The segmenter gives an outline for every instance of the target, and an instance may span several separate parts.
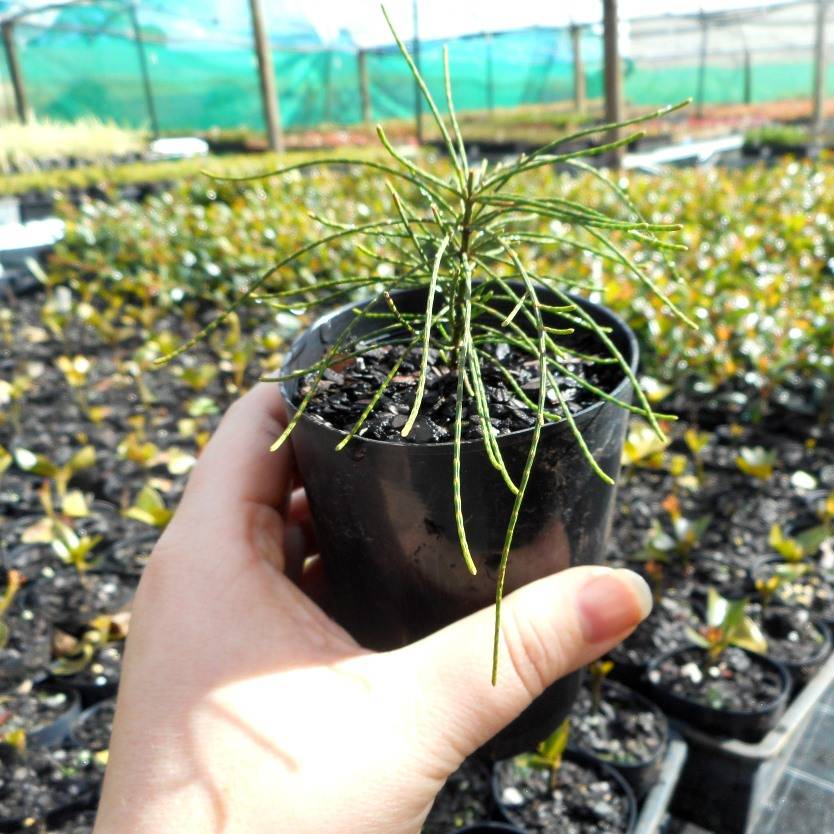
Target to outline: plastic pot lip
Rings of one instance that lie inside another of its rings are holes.
[[[597,761],[621,771],[638,771],[653,765],[661,758],[665,756],[670,738],[670,728],[668,718],[661,708],[648,698],[627,685],[616,680],[606,680],[603,684],[603,689],[613,689],[625,693],[642,708],[650,711],[662,718],[662,725],[661,743],[649,758],[635,762],[613,762],[583,748],[572,746],[569,741],[568,749],[585,754]]]
[[[676,695],[663,686],[649,681],[650,686],[656,691],[662,692],[665,698],[683,705],[690,706],[716,716],[720,716],[730,719],[743,719],[766,716],[775,712],[789,700],[793,682],[791,674],[783,663],[767,656],[755,653],[746,649],[739,649],[755,661],[770,667],[778,673],[782,682],[781,692],[776,699],[761,709],[745,711],[717,709],[693,700]],[[675,655],[693,649],[704,651],[701,647],[694,644],[687,644],[675,648],[659,655],[651,660],[646,667],[646,674],[659,667],[662,662]]]
[[[624,320],[604,305],[589,300],[569,292],[570,297],[590,312],[599,314],[624,335],[630,354],[628,358],[631,371],[636,375],[639,362],[639,347],[636,336]],[[336,318],[358,306],[367,306],[371,301],[365,301],[360,304],[347,303],[324,314],[293,342],[281,367],[281,375],[285,374],[301,344]],[[350,441],[380,447],[401,446],[418,448],[423,452],[449,453],[454,446],[454,442],[412,444],[406,442],[384,441],[356,436]],[[305,424],[314,426],[340,440],[348,435],[347,431],[337,429],[304,413],[301,419]],[[608,402],[600,399],[573,415],[575,423],[585,423],[593,418]],[[534,429],[528,428],[502,434],[497,438],[499,443],[528,437]],[[619,400],[632,383],[625,374],[613,390],[606,393]],[[288,379],[278,383],[291,414],[296,411],[287,388]],[[484,446],[481,439],[463,440],[461,446],[464,450]],[[391,295],[396,298],[405,293],[417,292],[420,288],[396,290]],[[565,421],[544,423],[542,430],[546,431],[550,427],[565,425]]]
[[[635,793],[632,787],[614,766],[584,751],[569,747],[563,753],[563,759],[571,761],[590,768],[594,768],[602,772],[607,780],[614,782],[626,798],[628,809],[626,816],[626,834],[631,834],[637,822],[637,801]],[[507,819],[504,803],[500,802],[496,770],[498,765],[504,761],[511,761],[512,759],[502,759],[494,762],[490,782],[492,797],[496,807]]]

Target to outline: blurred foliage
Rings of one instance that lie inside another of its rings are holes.
[[[676,391],[702,396],[725,392],[754,402],[753,415],[798,397],[815,414],[830,400],[834,371],[834,165],[793,161],[771,167],[753,166],[740,171],[684,169],[662,178],[632,174],[620,179],[653,222],[683,221],[689,251],[679,256],[680,283],[670,274],[662,257],[641,255],[639,242],[624,236],[617,240],[701,327],[696,333],[681,324],[653,294],[639,292],[622,267],[578,249],[526,245],[525,253],[542,275],[558,273],[584,285],[589,294],[623,315],[637,332],[643,348],[643,370]],[[95,314],[115,327],[125,314],[149,326],[148,306],[162,311],[192,300],[207,310],[241,291],[256,276],[303,243],[324,235],[327,229],[307,211],[344,223],[362,223],[392,207],[382,178],[347,168],[336,172],[320,170],[250,183],[220,182],[198,176],[142,203],[87,201],[78,208],[62,205],[68,233],[49,262],[50,281],[70,287],[90,320]],[[309,253],[270,279],[269,290],[353,275],[372,275],[372,263],[348,241]],[[543,169],[519,179],[519,192],[551,193],[613,209],[608,191],[591,173],[572,176]]]

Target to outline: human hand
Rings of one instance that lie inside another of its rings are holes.
[[[289,445],[272,455],[267,449],[287,422],[277,386],[260,385],[233,406],[199,459],[176,514],[152,554],[135,598],[105,785],[94,834],[416,834],[444,780],[471,754],[517,715],[551,682],[600,656],[629,634],[652,606],[647,584],[633,573],[598,567],[573,568],[523,587],[505,599],[498,686],[490,685],[493,610],[484,610],[406,648],[382,654],[363,649],[314,602],[323,589],[315,563],[303,572],[304,500],[298,493],[290,498],[294,467]]]

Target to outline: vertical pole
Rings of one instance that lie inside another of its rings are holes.
[[[574,24],[570,28],[572,46],[573,68],[574,96],[574,105],[576,113],[584,113],[586,104],[586,87],[585,74],[581,50],[581,28]]]
[[[744,84],[743,99],[745,104],[749,104],[752,103],[752,63],[751,54],[749,48],[745,48],[744,55]]]
[[[267,34],[264,24],[261,0],[249,0],[253,29],[254,43],[257,56],[262,105],[270,149],[276,152],[282,152],[284,148],[283,138],[281,130],[279,104],[275,81],[274,69]]]
[[[5,49],[6,59],[13,88],[17,115],[20,122],[25,124],[28,119],[28,106],[14,38],[13,22],[9,21],[2,24],[2,36]]]
[[[705,79],[708,43],[708,26],[706,17],[702,12],[701,17],[701,37],[698,78],[697,82],[696,103],[697,107],[696,114],[698,118],[702,118],[704,114],[705,84]]]
[[[619,122],[623,120],[622,76],[619,55],[618,30],[618,15],[617,0],[604,0],[603,5],[605,75],[605,117],[607,122]],[[608,163],[614,169],[621,167],[625,149],[621,147],[609,152]],[[612,142],[620,138],[620,130],[612,130],[607,137],[607,141]]]
[[[365,49],[360,49],[357,53],[358,73],[359,78],[362,119],[364,123],[369,124],[372,120],[369,78],[367,63],[367,53]]]
[[[826,16],[829,0],[817,0],[814,80],[812,126],[815,142],[821,141],[824,128],[824,110],[826,71],[826,49],[825,38]]]
[[[490,113],[494,112],[495,106],[494,71],[493,58],[493,45],[492,43],[493,37],[491,33],[484,33],[486,56],[486,90],[487,108]]]
[[[128,4],[128,13],[130,17],[138,54],[145,101],[147,111],[151,126],[152,136],[156,139],[159,135],[159,125],[153,96],[145,47],[139,23],[135,0],[131,0]]]
[[[422,74],[420,55],[419,22],[418,5],[418,0],[412,0],[413,24],[413,58],[418,71]],[[416,136],[418,144],[423,144],[422,103],[422,96],[419,86],[415,80],[414,86],[415,102],[414,108]]]

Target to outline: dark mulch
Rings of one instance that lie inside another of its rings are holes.
[[[781,678],[773,669],[756,660],[755,656],[734,647],[727,648],[717,660],[709,659],[705,650],[693,647],[674,654],[649,673],[652,682],[679,697],[718,710],[738,712],[757,712],[767,708],[777,701],[783,691]]]
[[[507,760],[496,764],[496,774],[498,798],[511,822],[531,834],[625,834],[628,824],[628,801],[620,786],[601,772],[566,758],[561,765],[555,790],[550,790],[550,770],[521,765],[515,760]]]
[[[0,735],[22,728],[28,735],[50,725],[67,713],[72,703],[72,696],[66,692],[56,691],[45,688],[33,688],[29,686],[23,686],[18,690],[0,697]]]
[[[598,705],[594,704],[591,689],[586,681],[581,690],[572,710],[570,718],[570,744],[613,764],[636,765],[649,762],[665,743],[668,730],[666,718],[659,709],[636,697],[634,693],[624,687],[604,684],[601,691],[601,698]]]
[[[437,796],[422,829],[422,834],[447,834],[459,828],[489,819],[491,810],[489,772],[486,766],[475,758],[469,758],[449,778]]]
[[[422,350],[410,351],[358,434],[369,439],[419,443],[450,442],[454,436],[457,375],[435,350],[430,350],[426,384],[419,417],[407,438],[400,436],[416,396]],[[354,426],[406,348],[398,345],[379,347],[326,371],[306,412],[338,429],[348,431]],[[488,362],[482,362],[482,373],[493,427],[501,434],[527,429],[535,423],[534,411],[508,386],[501,372]],[[537,402],[539,384],[538,362],[535,358],[504,343],[491,347],[494,357],[513,377],[530,401]],[[614,390],[623,373],[612,365],[595,366],[585,360],[570,358],[563,362],[572,372],[605,391]],[[557,382],[573,414],[591,405],[598,400],[568,376],[556,375]],[[468,400],[463,409],[463,440],[474,440],[482,437],[482,429],[474,403]],[[589,334],[583,334],[575,349],[586,353],[599,350]],[[548,409],[558,412],[559,406],[555,393],[551,390],[548,394]],[[302,396],[310,390],[314,377],[308,376],[299,388]]]
[[[0,750],[0,820],[10,820],[31,818],[42,819],[49,813],[87,798],[91,800],[101,781],[101,771],[91,763],[88,753],[82,751],[61,749],[52,751],[31,749],[20,755],[8,749]]]

